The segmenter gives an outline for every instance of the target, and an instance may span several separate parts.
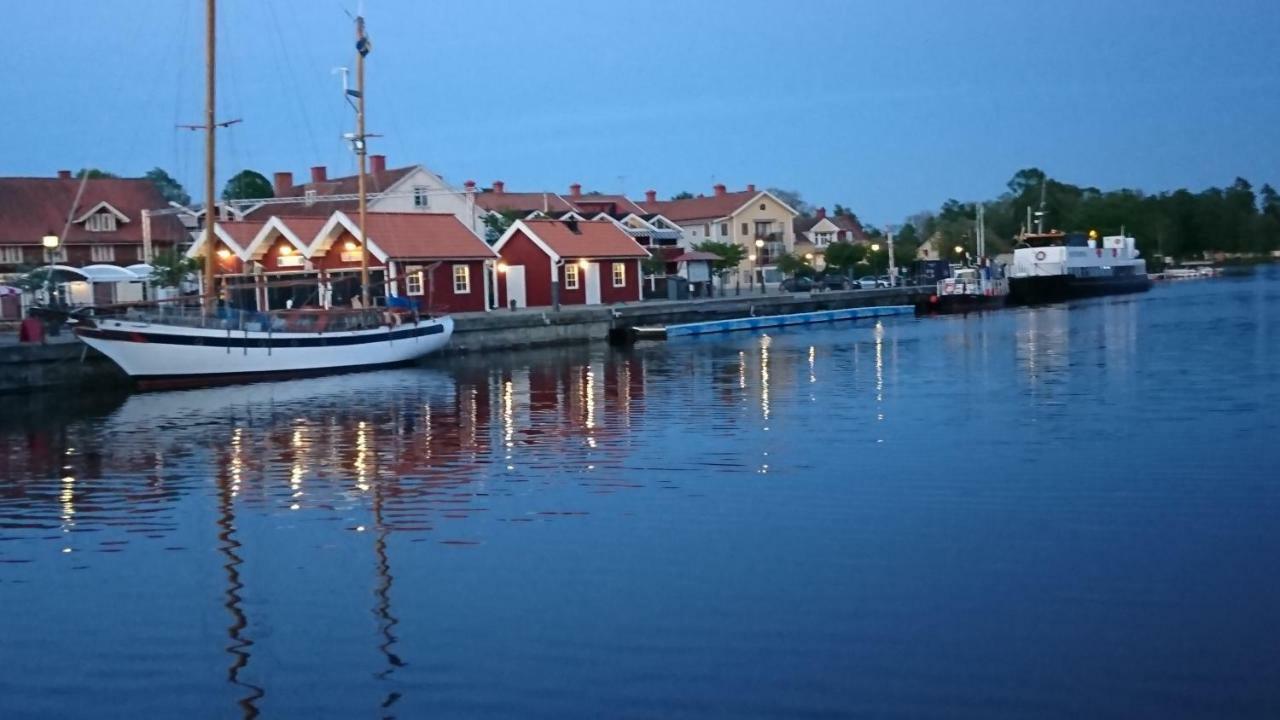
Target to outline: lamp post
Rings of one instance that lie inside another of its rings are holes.
[[[752,266],[752,273],[749,285],[749,293],[754,293],[755,279],[755,268],[757,261],[757,255],[754,253],[749,253],[748,258]],[[735,287],[737,287],[737,283],[735,283]],[[739,277],[740,273],[738,273]]]
[[[874,276],[877,271],[877,264],[875,256],[880,250],[881,246],[877,243],[873,243],[869,246],[872,254],[870,265],[872,273]]]
[[[56,252],[60,244],[60,238],[56,235],[52,233],[47,233],[42,238],[42,246],[46,249],[46,253],[48,257],[48,273],[47,281],[48,285],[47,292],[49,305],[54,305],[54,297],[55,285],[53,277]]]
[[[753,280],[756,272],[759,271],[759,265],[763,258],[763,249],[766,242],[761,238],[757,238],[754,243],[757,250],[756,256],[757,260],[756,264],[753,268]],[[766,291],[765,284],[762,272],[760,270],[760,280],[761,292],[763,295]]]
[[[892,227],[889,227],[887,232],[888,260],[888,266],[889,288],[896,287],[896,279],[897,273],[894,249],[894,235]]]

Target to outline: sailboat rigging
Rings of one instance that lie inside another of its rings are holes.
[[[219,298],[216,270],[220,232],[215,191],[216,129],[238,121],[216,121],[216,0],[206,0],[206,63],[205,114],[203,126],[189,126],[205,130],[205,179],[206,185],[201,308],[193,314],[178,306],[160,305],[153,312],[130,307],[123,316],[77,318],[76,333],[87,344],[106,355],[145,388],[251,381],[270,377],[325,374],[409,363],[444,347],[452,337],[453,321],[448,316],[432,317],[411,309],[374,308],[370,291],[366,172],[367,134],[365,128],[365,59],[371,48],[362,15],[355,18],[357,63],[355,98],[357,129],[351,137],[359,162],[358,190],[361,303],[351,309],[330,307],[261,311],[237,310]]]

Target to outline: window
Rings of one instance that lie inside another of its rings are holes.
[[[575,290],[579,289],[579,268],[577,264],[570,264],[565,265],[565,271],[564,288],[567,290]]]
[[[106,263],[113,262],[115,258],[114,247],[109,245],[95,245],[91,247],[91,261],[99,263]]]
[[[52,250],[45,248],[43,251],[43,262],[48,263],[64,262],[65,258],[64,248],[60,248]]]
[[[755,236],[761,238],[767,238],[774,230],[772,221],[755,221]]]
[[[612,265],[612,277],[613,287],[618,288],[626,286],[626,262],[614,262]]]
[[[741,234],[746,237],[749,233],[749,228],[748,223],[744,222],[741,225]]]
[[[405,277],[405,282],[406,294],[410,296],[419,296],[423,295],[423,274],[420,267],[413,266],[406,269],[407,273]]]
[[[22,264],[24,255],[22,247],[11,246],[0,247],[0,263],[9,264]]]
[[[413,186],[413,207],[416,209],[427,209],[429,206],[429,199],[428,188],[425,186]]]
[[[305,191],[304,198],[305,205],[310,206],[315,204],[317,196],[317,192],[313,189],[309,189]]]
[[[136,260],[140,262],[144,262],[147,260],[146,253],[146,248],[142,245],[138,245],[135,249],[136,256]]]
[[[470,293],[470,267],[465,264],[457,264],[453,266],[453,282],[455,294],[466,294]]]
[[[832,242],[833,234],[832,232],[827,231],[825,232],[820,232],[814,233],[814,244],[818,246],[824,246],[829,244]]]
[[[85,223],[86,230],[93,232],[111,232],[115,231],[117,227],[116,222],[117,218],[113,213],[107,212],[103,212],[94,214],[87,219]]]
[[[729,232],[729,223],[720,223],[720,235],[723,237],[728,236]]]

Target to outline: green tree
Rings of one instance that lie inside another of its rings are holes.
[[[642,274],[647,277],[666,275],[667,264],[665,260],[661,255],[654,253],[645,258],[641,262]]]
[[[95,168],[82,168],[76,173],[75,177],[79,179],[86,176],[90,179],[119,178],[119,176],[113,173]]]
[[[181,283],[199,271],[202,266],[201,260],[190,258],[175,250],[165,250],[156,254],[151,263],[152,269],[151,282],[158,287],[165,288],[175,288],[180,287]]]
[[[672,201],[678,200],[693,199],[694,195],[690,192],[686,191],[682,191],[672,196],[671,199]]]
[[[783,188],[769,188],[768,192],[775,197],[802,215],[809,215],[813,209],[802,197],[798,191],[782,189]]]
[[[776,265],[777,269],[784,274],[795,277],[800,276],[810,276],[813,272],[813,268],[807,259],[798,254],[791,253],[781,255],[777,258]]]
[[[485,239],[488,244],[493,245],[502,237],[514,222],[523,216],[520,212],[512,210],[490,211],[481,218],[486,228]]]
[[[697,250],[717,255],[720,259],[714,263],[714,268],[717,273],[723,273],[737,268],[747,257],[746,249],[740,244],[729,242],[706,241],[695,246]]]
[[[269,198],[275,196],[271,182],[262,174],[252,170],[243,170],[228,180],[224,188],[221,196],[223,200],[247,200]]]
[[[146,173],[144,177],[151,182],[167,201],[187,206],[191,205],[191,198],[180,183],[161,168],[156,167]]]
[[[856,265],[865,259],[868,246],[845,241],[837,241],[829,244],[826,249],[824,256],[826,265],[840,273],[846,275],[850,274]]]

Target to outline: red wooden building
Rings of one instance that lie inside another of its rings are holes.
[[[497,287],[497,306],[533,307],[554,305],[557,285],[561,305],[605,304],[642,300],[641,261],[650,254],[615,223],[606,220],[596,221],[530,219],[516,221],[493,247],[499,256]]]

